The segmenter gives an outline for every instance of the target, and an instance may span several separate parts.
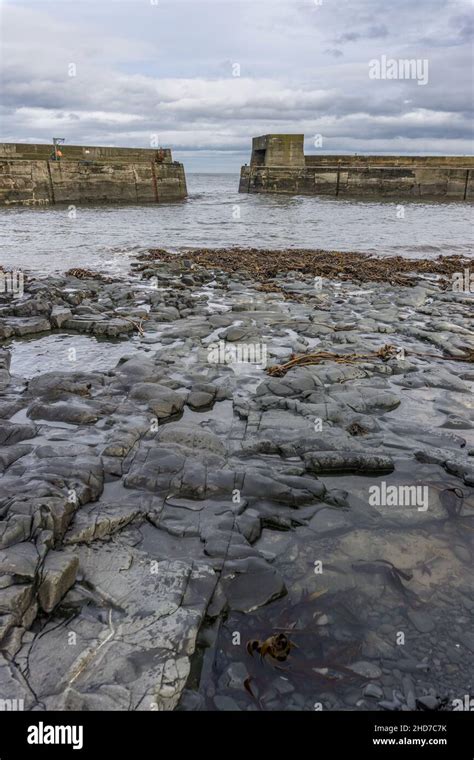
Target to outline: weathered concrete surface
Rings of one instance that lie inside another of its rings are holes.
[[[254,166],[260,165],[269,166],[290,166],[294,168],[304,168],[305,164],[304,147],[304,135],[279,134],[281,135],[267,135],[253,139],[251,165]]]
[[[63,155],[63,160],[92,160],[141,162],[154,160],[158,149],[124,148],[97,146],[87,146],[62,144],[60,148]],[[51,144],[23,143],[0,143],[0,159],[49,160],[53,149]],[[172,163],[172,156],[170,148],[159,148],[160,154],[164,163]]]
[[[0,144],[0,205],[46,205],[58,203],[157,203],[184,199],[187,193],[184,165],[172,161],[170,149],[157,150],[108,148],[77,146],[60,146],[64,157],[59,161],[50,160],[52,149],[50,145]]]
[[[454,156],[346,156],[342,155],[304,156],[302,135],[267,135],[253,139],[251,165],[242,167],[239,192],[267,192],[314,195],[325,194],[335,196],[438,198],[457,200],[472,200],[474,196],[474,157]]]

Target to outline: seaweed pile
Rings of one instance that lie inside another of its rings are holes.
[[[443,279],[444,286],[449,286],[452,275],[461,271],[469,265],[469,261],[458,255],[439,257],[435,259],[421,259],[411,260],[400,256],[379,258],[360,252],[350,252],[298,249],[273,250],[236,247],[225,249],[194,248],[178,254],[161,249],[152,249],[138,257],[143,261],[161,261],[167,263],[175,262],[177,255],[189,265],[196,265],[209,269],[218,269],[228,272],[244,272],[251,275],[256,279],[267,280],[287,271],[339,280],[351,280],[357,282],[381,282],[397,285],[415,286],[420,275],[435,275]]]

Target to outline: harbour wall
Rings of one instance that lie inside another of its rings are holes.
[[[384,197],[395,199],[440,199],[465,201],[474,199],[474,156],[397,156],[343,155],[305,156],[303,150],[304,135],[266,135],[254,139],[250,166],[242,166],[239,191],[250,193],[276,193],[377,198]]]
[[[159,203],[184,199],[187,194],[185,171],[183,165],[172,160],[170,149],[138,149],[86,146],[59,146],[63,156],[58,160],[53,159],[53,145],[4,143],[0,145],[0,206],[49,205],[61,203],[85,204],[90,203]]]

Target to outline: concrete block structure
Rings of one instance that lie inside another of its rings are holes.
[[[254,138],[252,144],[252,149],[251,166],[257,166],[274,167],[285,166],[297,168],[305,168],[304,143],[304,134],[282,134],[280,135],[267,135]]]
[[[474,199],[474,156],[415,156],[353,155],[304,155],[304,136],[300,134],[270,134],[253,138],[250,166],[241,167],[239,191],[250,193],[277,193],[330,196],[405,199],[415,198],[468,201]]]
[[[186,180],[183,165],[172,160],[170,149],[138,149],[86,146],[60,145],[62,156],[59,160],[55,159],[53,145],[43,144],[1,143],[0,148],[0,205],[51,205],[61,203],[159,203],[184,199],[187,195]]]

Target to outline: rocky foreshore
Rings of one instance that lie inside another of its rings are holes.
[[[473,294],[450,288],[451,277],[469,266],[458,257],[411,263],[308,252],[286,255],[227,252],[190,252],[182,256],[154,251],[135,260],[129,277],[116,279],[82,269],[48,277],[25,276],[24,293],[2,294],[0,312],[0,462],[3,474],[0,484],[0,698],[21,701],[25,709],[148,710],[362,710],[455,709],[473,690],[474,425]],[[61,338],[62,351],[53,372],[15,371],[15,352],[26,339],[31,347],[52,333]],[[123,347],[122,358],[105,370],[78,359],[75,345],[84,335],[107,351]]]

